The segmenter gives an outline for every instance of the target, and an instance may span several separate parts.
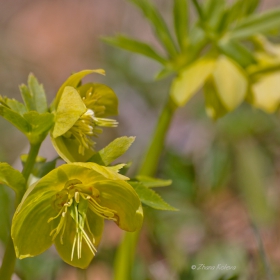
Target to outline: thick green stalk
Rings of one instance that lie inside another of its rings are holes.
[[[170,98],[169,98],[160,116],[151,142],[138,173],[139,174],[149,176],[153,176],[156,172],[162,151],[164,147],[165,138],[169,128],[175,111],[177,107]],[[132,270],[133,266],[136,247],[140,231],[132,233],[125,233],[123,240],[118,249],[115,261],[114,268],[114,280],[132,280]]]
[[[168,100],[159,118],[155,131],[153,135],[152,140],[142,163],[138,172],[139,175],[154,176],[156,172],[162,151],[164,147],[165,138],[171,122],[174,113],[177,107],[171,99]]]
[[[15,264],[16,260],[16,257],[13,242],[11,236],[10,236],[6,247],[3,259],[1,268],[0,269],[0,279],[3,280],[10,280],[14,271]],[[22,171],[23,175],[26,180],[27,181],[31,173],[35,163],[40,147],[41,143],[37,144],[31,144],[29,154],[26,162]],[[24,194],[24,192],[16,195],[15,208],[18,206]]]

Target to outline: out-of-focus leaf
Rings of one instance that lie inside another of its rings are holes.
[[[173,73],[174,73],[174,70],[166,68],[164,68],[158,72],[155,76],[155,80],[160,80],[164,78]]]
[[[177,39],[181,49],[185,49],[184,48],[187,42],[188,26],[188,1],[186,0],[174,0],[173,14],[174,26]]]
[[[170,94],[175,103],[179,106],[184,106],[189,99],[201,88],[205,81],[213,71],[215,66],[215,60],[208,58],[202,58],[189,66],[181,72],[177,78],[175,78],[172,84]]]
[[[17,170],[12,167],[9,164],[2,162],[0,164],[0,184],[4,184],[8,186],[13,189],[16,193],[21,193],[24,191],[26,183],[26,181],[22,174]]]
[[[0,115],[12,124],[22,132],[25,134],[29,132],[30,128],[30,126],[26,120],[18,113],[5,106],[1,104],[0,105]]]
[[[208,24],[214,29],[216,29],[218,25],[222,18],[223,14],[225,10],[226,5],[226,1],[224,0],[208,0],[205,5],[204,11],[204,15],[206,19]]]
[[[244,38],[249,37],[255,34],[270,31],[274,29],[279,29],[280,21],[280,9],[273,9],[275,10],[270,10],[259,15],[252,15],[244,19],[237,24],[233,30],[229,33],[230,38],[240,39]]]
[[[251,86],[253,98],[252,103],[255,107],[259,108],[269,113],[273,113],[279,106],[280,102],[280,72],[278,71],[279,72],[264,75],[256,82]]]
[[[167,180],[155,178],[148,176],[143,175],[140,175],[136,176],[136,179],[141,182],[144,186],[149,188],[160,187],[170,186],[172,184],[172,180]]]
[[[238,146],[236,153],[236,164],[239,187],[240,192],[245,202],[251,217],[256,224],[261,224],[269,222],[273,216],[273,212],[269,204],[267,197],[267,192],[265,188],[265,176],[266,168],[265,170],[266,162],[264,156],[258,148],[253,140],[244,142]]]
[[[166,59],[159,55],[157,51],[154,50],[151,46],[147,44],[122,35],[119,35],[113,38],[104,38],[103,40],[109,44],[122,49],[136,53],[141,54],[157,61],[162,64],[166,64]]]
[[[236,108],[244,99],[247,92],[248,86],[248,82],[244,72],[235,62],[225,56],[220,56],[218,60],[215,68],[213,74],[213,78],[218,95],[225,108],[230,111]]]
[[[42,113],[46,112],[48,109],[48,107],[45,92],[42,84],[39,84],[37,79],[36,78],[33,74],[30,74],[28,78],[28,85],[30,93],[33,99],[34,107],[35,107],[37,112]]]
[[[219,49],[225,54],[230,57],[243,67],[246,67],[257,62],[253,54],[239,42],[235,40],[231,40],[229,41],[220,41],[218,45]]]
[[[228,8],[226,13],[224,15],[225,19],[224,22],[224,30],[231,24],[234,22],[238,21],[243,18],[252,13],[253,13],[259,4],[260,0],[246,0],[248,1],[241,0],[237,0],[233,5]]]
[[[176,211],[179,210],[171,206],[166,202],[155,192],[151,189],[146,187],[141,183],[137,182],[129,181],[130,185],[134,188],[140,199],[142,203],[143,203],[153,208],[159,210],[163,210]]]
[[[129,148],[134,141],[136,137],[128,137],[124,136],[124,137],[117,138],[104,148],[97,153],[92,156],[88,161],[97,163],[101,165],[105,165],[106,166],[113,162],[116,159],[125,153]]]
[[[176,47],[166,24],[162,17],[156,8],[157,7],[154,7],[152,3],[147,0],[128,0],[140,8],[145,16],[151,23],[153,27],[154,31],[155,34],[160,41],[166,49],[170,56],[174,56],[177,52]]]

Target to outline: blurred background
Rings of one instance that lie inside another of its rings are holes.
[[[165,150],[159,168],[158,177],[174,180],[172,186],[158,191],[172,206],[179,208],[180,212],[161,212],[145,208],[146,221],[141,234],[133,280],[172,280],[265,279],[264,250],[268,262],[276,278],[280,276],[280,231],[279,213],[280,209],[280,134],[279,113],[268,115],[245,104],[215,123],[206,116],[202,94],[198,94],[183,108],[178,110],[169,132]],[[21,100],[18,86],[27,81],[28,74],[32,72],[44,86],[50,103],[59,87],[71,73],[85,69],[104,68],[107,76],[91,75],[88,80],[104,83],[113,88],[119,98],[119,128],[105,130],[97,141],[97,147],[103,147],[119,135],[136,136],[136,140],[128,153],[119,160],[133,163],[129,175],[134,175],[152,133],[158,115],[167,97],[171,78],[155,82],[154,77],[159,70],[159,65],[147,59],[106,45],[100,38],[122,33],[158,46],[151,29],[139,11],[125,0],[67,0],[21,0],[7,1],[1,0],[0,19],[0,95]],[[18,262],[16,279],[37,280],[77,280],[77,271],[61,261],[52,247],[44,255]],[[97,280],[112,280],[114,255],[124,233],[110,221],[106,226],[99,252],[87,271],[88,279]],[[0,161],[5,161],[21,170],[21,165],[18,156],[28,151],[28,140],[6,121],[0,118]],[[0,257],[2,256],[10,224],[6,214],[13,206],[13,197],[7,189],[0,188]],[[210,266],[220,264],[236,266],[236,270],[192,271],[190,266],[201,264]],[[167,22],[171,23],[172,1],[154,0]],[[39,154],[51,160],[57,156],[48,139]],[[263,0],[260,8],[265,9],[280,6],[277,0]]]

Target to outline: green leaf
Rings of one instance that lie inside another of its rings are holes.
[[[146,187],[141,183],[137,182],[129,182],[132,187],[134,188],[140,199],[142,203],[143,203],[155,209],[160,210],[178,211],[179,210],[171,206],[166,202],[155,192],[151,189]]]
[[[241,19],[254,12],[254,11],[257,7],[259,4],[260,0],[250,0],[246,1],[242,0],[237,0],[232,6],[228,8],[227,12],[224,14],[225,20],[224,22],[224,26],[223,30],[226,30],[227,27],[234,22],[235,22]]]
[[[37,112],[42,113],[46,112],[48,109],[47,101],[46,99],[46,95],[42,84],[39,84],[37,79],[36,78],[33,74],[30,74],[28,78],[28,85],[30,92],[31,95],[33,99],[34,107],[35,107]]]
[[[188,4],[187,0],[174,0],[173,14],[174,26],[177,39],[181,49],[185,49],[184,48],[187,42],[188,26]]]
[[[136,137],[128,137],[124,136],[124,137],[117,138],[104,148],[97,153],[92,156],[88,161],[90,162],[94,162],[106,166],[113,162],[116,159],[125,153],[129,148],[134,141]]]
[[[136,179],[141,182],[144,186],[150,188],[159,187],[163,187],[168,186],[172,184],[172,180],[166,180],[155,178],[148,176],[143,175],[139,175],[135,177],[137,178]]]
[[[0,104],[0,116],[1,116],[11,123],[22,132],[25,134],[29,132],[30,128],[29,124],[28,123],[20,114],[3,105],[4,104]]]
[[[257,62],[254,56],[251,51],[250,51],[242,45],[242,44],[235,40],[228,40],[226,41],[220,41],[218,44],[220,51],[234,60],[240,65],[243,67],[246,67]]]
[[[164,64],[166,63],[166,59],[159,55],[157,51],[154,50],[151,46],[147,44],[122,35],[119,35],[113,38],[104,38],[103,40],[107,43],[116,47],[118,47],[122,49],[136,53],[141,54],[159,62],[159,63]]]
[[[226,1],[224,0],[208,0],[205,5],[204,12],[205,17],[208,25],[215,29],[217,28],[223,16],[225,9],[226,5]]]
[[[34,101],[30,92],[27,86],[23,84],[19,86],[19,87],[23,101],[24,101],[25,105],[28,110],[29,111],[33,111],[31,110],[35,111],[36,109],[34,102]]]
[[[57,110],[54,129],[52,134],[54,138],[56,138],[62,135],[70,129],[80,117],[82,114],[86,112],[86,107],[83,102],[79,94],[75,88],[70,86],[66,86],[68,87],[65,87],[61,96],[60,101],[58,105]]]
[[[20,114],[21,115],[22,115],[27,112],[27,110],[25,106],[23,105],[25,104],[23,104],[18,101],[14,99],[11,99],[5,98],[5,102],[8,107],[12,110]]]
[[[151,23],[154,29],[154,32],[157,37],[166,49],[169,54],[171,57],[176,55],[177,53],[176,47],[166,24],[162,17],[156,8],[157,7],[154,7],[150,1],[146,0],[128,0],[133,3],[140,8],[145,16]]]
[[[92,73],[98,73],[104,75],[105,75],[105,71],[101,69],[98,69],[94,70],[85,70],[72,74],[62,85],[58,91],[56,97],[51,106],[52,110],[56,109],[60,100],[61,96],[63,93],[65,87],[68,86],[76,88],[80,83],[83,78],[88,75]]]
[[[181,72],[178,77],[174,79],[171,86],[171,90],[170,94],[175,103],[179,106],[184,106],[187,102],[203,85],[205,81],[213,71],[215,66],[215,60],[208,58],[203,58],[190,65]]]
[[[252,15],[244,19],[237,24],[233,30],[229,33],[230,38],[240,39],[249,37],[257,33],[261,33],[273,30],[279,28],[280,22],[280,9],[275,9],[263,13],[259,15]]]
[[[16,193],[23,193],[25,189],[26,183],[26,181],[22,174],[17,170],[12,167],[7,163],[1,162],[0,165],[0,184],[4,184],[8,186],[13,189]]]
[[[36,162],[33,169],[32,174],[38,178],[41,178],[46,175],[56,167],[56,163],[58,159],[59,158],[55,158],[54,160],[47,162]]]
[[[36,111],[31,111],[29,112],[24,114],[23,116],[27,122],[31,125],[31,133],[37,135],[39,135],[47,131],[52,127],[53,123],[54,115],[51,113],[46,112],[41,114]]]

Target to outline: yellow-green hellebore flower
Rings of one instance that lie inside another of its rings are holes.
[[[206,111],[209,116],[215,119],[236,108],[241,104],[245,97],[248,89],[248,80],[245,71],[234,61],[228,57],[221,54],[219,57],[204,57],[188,66],[174,80],[171,87],[171,96],[174,102],[179,106],[184,106],[194,94],[198,92],[199,89],[203,88],[204,90],[206,107]]]
[[[90,263],[96,252],[96,248],[100,242],[103,229],[104,219],[112,220],[122,229],[128,231],[135,231],[141,228],[143,217],[142,207],[138,196],[133,188],[126,182],[128,178],[117,173],[118,169],[124,166],[106,167],[100,166],[94,163],[72,163],[62,165],[49,173],[34,184],[30,186],[23,199],[17,209],[12,222],[12,236],[17,258],[21,259],[38,255],[50,247],[53,243],[62,259],[67,263],[75,267],[86,268]]]
[[[261,49],[256,52],[255,56],[258,61],[258,63],[249,67],[248,72],[250,73],[252,82],[251,87],[251,99],[249,100],[252,105],[269,113],[275,112],[278,108],[280,104],[280,45],[277,45],[270,42],[263,36],[259,36],[256,38],[258,45]]]
[[[99,84],[89,83],[79,86],[81,78],[86,75],[93,72],[103,73],[102,70],[85,70],[72,75],[62,86],[59,90],[52,107],[55,114],[55,124],[51,134],[51,139],[54,147],[59,155],[67,162],[85,162],[95,153],[94,148],[95,143],[91,137],[97,137],[102,131],[101,127],[116,127],[118,123],[115,120],[106,118],[105,117],[118,114],[118,100],[112,89],[105,85]]]

